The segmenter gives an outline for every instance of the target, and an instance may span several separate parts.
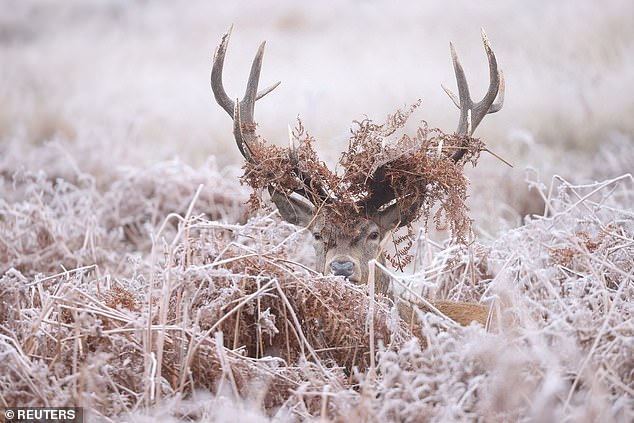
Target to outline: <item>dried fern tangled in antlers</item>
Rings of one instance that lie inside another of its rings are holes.
[[[482,35],[489,63],[490,82],[488,90],[483,99],[476,103],[471,98],[463,69],[452,45],[451,49],[459,96],[443,87],[460,111],[458,127],[454,135],[430,128],[423,122],[413,134],[403,133],[404,126],[420,102],[389,116],[384,124],[377,124],[368,118],[354,123],[348,148],[339,159],[340,172],[331,171],[318,157],[313,147],[314,141],[299,121],[295,130],[291,132],[289,148],[282,148],[268,144],[257,134],[254,113],[255,102],[278,86],[279,82],[268,88],[257,92],[264,48],[262,43],[253,62],[244,98],[235,102],[227,96],[222,84],[222,70],[231,29],[223,37],[214,57],[211,79],[212,89],[217,101],[233,119],[235,143],[246,160],[243,181],[259,192],[266,187],[279,209],[290,208],[285,204],[291,196],[298,196],[310,203],[311,210],[321,210],[342,231],[352,231],[358,219],[367,219],[379,222],[389,209],[391,216],[397,214],[395,228],[406,226],[421,218],[427,222],[432,215],[436,225],[447,224],[455,240],[465,242],[471,227],[465,204],[467,181],[463,173],[464,164],[468,162],[475,164],[480,152],[485,148],[482,142],[472,137],[473,131],[486,115],[501,110],[504,97],[504,80],[489,42],[484,31]],[[253,207],[260,207],[259,195],[252,195]],[[295,201],[290,209],[305,207]],[[289,221],[297,223],[291,212]]]

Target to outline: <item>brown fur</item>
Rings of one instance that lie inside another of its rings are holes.
[[[456,302],[439,300],[431,303],[441,313],[460,325],[467,326],[474,322],[486,327],[489,319],[489,308],[481,304],[464,302]],[[436,311],[423,304],[417,304],[410,302],[406,302],[400,301],[397,306],[399,313],[404,320],[411,323],[416,323],[416,314],[414,308],[415,306],[424,312],[434,312]]]

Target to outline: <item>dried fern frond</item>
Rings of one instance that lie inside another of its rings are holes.
[[[339,161],[340,175],[332,171],[319,159],[313,147],[314,140],[305,130],[300,119],[292,135],[299,145],[293,151],[267,144],[260,138],[250,146],[253,159],[245,164],[245,172],[241,180],[258,192],[267,187],[288,194],[298,192],[326,213],[336,226],[345,231],[353,230],[355,217],[360,218],[377,209],[396,202],[410,223],[423,218],[426,222],[432,217],[437,226],[446,225],[450,228],[453,239],[461,243],[467,242],[471,223],[465,203],[468,181],[463,173],[463,164],[470,162],[475,165],[480,152],[486,148],[481,141],[467,136],[447,134],[422,122],[413,134],[400,133],[413,113],[420,105],[420,100],[408,108],[396,111],[381,125],[367,118],[354,123],[347,151],[343,152]],[[457,149],[466,149],[466,153],[457,163],[450,158]],[[262,206],[259,196],[251,196],[251,206],[255,208]],[[387,202],[378,198],[378,190],[386,190]],[[432,215],[435,205],[439,209]]]

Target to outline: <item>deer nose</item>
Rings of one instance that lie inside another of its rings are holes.
[[[330,264],[332,274],[336,276],[340,276],[349,277],[353,275],[354,269],[354,264],[350,261],[335,261]]]

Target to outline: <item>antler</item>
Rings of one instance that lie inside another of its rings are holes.
[[[265,89],[258,92],[258,87],[265,45],[265,41],[261,43],[253,60],[245,94],[241,101],[234,101],[230,99],[225,90],[222,81],[222,76],[225,56],[229,40],[233,27],[232,25],[222,37],[221,42],[215,51],[211,74],[211,86],[216,102],[233,118],[233,133],[239,150],[245,159],[249,161],[253,160],[250,153],[249,144],[255,137],[255,127],[254,112],[255,102],[274,90],[281,83],[280,81]]]
[[[498,70],[497,61],[486,33],[482,29],[482,37],[489,64],[490,81],[488,90],[483,99],[477,103],[472,100],[464,71],[456,53],[454,46],[450,44],[452,59],[458,87],[459,98],[443,85],[443,88],[460,111],[459,121],[456,134],[471,137],[476,128],[487,114],[494,113],[500,110],[503,106],[505,85],[502,71]],[[363,201],[363,207],[371,214],[381,214],[380,210],[387,210],[391,209],[398,212],[399,226],[403,226],[409,224],[421,205],[415,202],[406,209],[402,209],[402,205],[394,204],[386,208],[392,202],[396,199],[397,194],[390,181],[386,177],[386,170],[392,163],[387,163],[377,168],[372,176],[369,190],[370,194],[368,198]],[[467,145],[463,145],[450,158],[457,163],[467,152]]]
[[[239,150],[242,155],[248,162],[257,164],[251,152],[250,145],[257,139],[256,128],[257,124],[254,119],[255,102],[274,90],[281,82],[279,81],[265,89],[258,91],[258,87],[265,45],[265,41],[261,43],[253,60],[243,100],[232,101],[227,94],[222,83],[222,76],[225,56],[233,27],[232,25],[222,37],[221,42],[215,51],[211,73],[211,86],[216,102],[233,118],[233,134]],[[291,141],[288,151],[288,156],[293,172],[302,183],[304,187],[294,191],[315,204],[325,201],[329,196],[325,189],[299,168],[297,149],[293,141],[293,136],[289,133]],[[275,193],[275,188],[272,183],[268,185],[271,194]],[[279,194],[273,199],[280,199]]]
[[[454,46],[450,43],[451,54],[458,87],[459,98],[451,91],[443,85],[442,87],[460,111],[459,123],[456,132],[458,134],[471,136],[476,128],[487,114],[494,113],[502,109],[504,101],[505,84],[502,71],[498,70],[496,57],[484,29],[481,30],[484,47],[488,58],[490,79],[489,87],[483,99],[476,103],[472,100],[464,71],[456,53]],[[452,159],[456,161],[460,160],[466,152],[466,148],[461,148],[452,155]]]

